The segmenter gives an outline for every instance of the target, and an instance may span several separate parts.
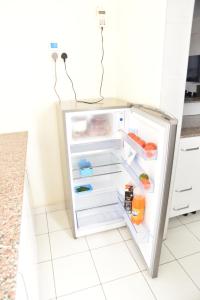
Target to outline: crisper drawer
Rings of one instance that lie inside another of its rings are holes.
[[[174,216],[186,213],[195,210],[198,205],[196,202],[198,198],[198,195],[200,191],[199,177],[200,167],[200,137],[195,137],[193,138],[185,138],[181,139],[180,143],[179,154],[176,173],[173,196],[172,205],[171,216]],[[200,208],[200,202],[199,204],[199,210]]]

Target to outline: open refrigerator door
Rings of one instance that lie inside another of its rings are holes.
[[[121,132],[123,141],[122,154],[122,164],[125,170],[129,175],[131,179],[130,185],[133,192],[126,188],[126,193],[124,190],[124,181],[122,180],[120,189],[118,191],[118,197],[124,211],[124,218],[128,227],[137,246],[144,259],[152,278],[157,276],[161,250],[167,208],[173,157],[176,132],[176,120],[157,111],[153,111],[146,108],[133,108],[127,112],[126,118],[125,131]]]

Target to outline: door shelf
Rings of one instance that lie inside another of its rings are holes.
[[[145,187],[142,182],[141,182],[139,178],[141,174],[145,173],[146,174],[141,168],[135,161],[132,161],[129,165],[123,158],[122,160],[122,165],[126,171],[131,177],[136,186],[139,186],[142,190],[147,192],[150,193],[154,192],[154,184],[152,179],[150,177],[149,180],[150,184],[149,187]]]
[[[144,150],[144,148],[143,148],[130,137],[129,136],[127,133],[122,130],[121,131],[123,141],[125,141],[136,153],[138,155],[144,159],[145,160],[156,160],[157,158],[157,150]]]
[[[121,160],[115,155],[110,151],[106,151],[106,152],[103,151],[99,153],[86,154],[82,155],[74,156],[72,161],[73,171],[73,179],[76,180],[84,178],[113,174],[122,172],[121,165]],[[82,170],[79,166],[80,162],[84,160],[88,162],[90,166],[90,168],[82,168]]]
[[[124,200],[123,196],[119,193],[118,194],[118,200],[121,207],[121,209],[123,212],[123,216],[126,223],[134,239],[139,243],[146,243],[149,241],[150,235],[150,234],[144,223],[138,225],[131,222],[130,218],[131,216],[131,214],[127,212],[124,208]]]

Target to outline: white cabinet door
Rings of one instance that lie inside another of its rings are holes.
[[[179,154],[175,179],[173,195],[172,206],[170,215],[171,217],[190,212],[200,209],[200,202],[198,198],[200,191],[199,173],[200,167],[200,137],[193,137],[191,138],[184,138],[180,140]]]

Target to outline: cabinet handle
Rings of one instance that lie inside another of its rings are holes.
[[[184,192],[192,190],[192,187],[189,188],[180,190],[175,190],[175,192],[181,193],[179,192]]]
[[[193,147],[195,148],[182,149],[180,150],[185,152],[188,151],[192,151],[199,150],[199,147]]]
[[[177,211],[189,208],[189,205],[185,206],[181,208],[173,208],[174,211]]]

